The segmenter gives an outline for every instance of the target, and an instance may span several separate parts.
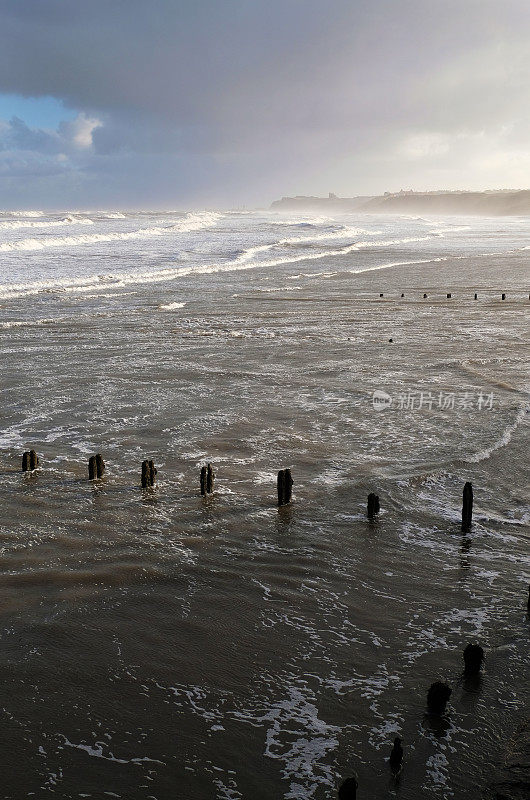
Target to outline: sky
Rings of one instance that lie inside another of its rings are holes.
[[[530,188],[530,2],[524,0],[235,0],[0,0],[0,208],[173,208],[266,206],[277,197],[297,194],[355,196],[401,190]]]

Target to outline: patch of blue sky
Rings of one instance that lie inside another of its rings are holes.
[[[0,120],[8,121],[15,117],[22,119],[29,127],[56,129],[60,121],[73,119],[78,113],[65,107],[61,101],[49,96],[45,97],[30,98],[15,94],[6,94],[0,93]]]

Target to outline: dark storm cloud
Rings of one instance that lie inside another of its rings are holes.
[[[510,160],[525,159],[529,124],[524,112],[530,83],[528,73],[530,5],[524,0],[371,0],[332,0],[326,3],[313,0],[113,0],[82,2],[67,0],[0,0],[0,91],[32,97],[53,96],[85,116],[84,133],[31,131],[18,121],[10,122],[17,148],[37,153],[82,151],[83,173],[99,173],[104,162],[114,199],[123,201],[140,190],[132,173],[139,171],[152,196],[158,186],[162,196],[207,198],[217,202],[248,197],[251,201],[292,190],[317,192],[332,187],[343,193],[398,188],[402,180],[449,185],[454,179],[485,183],[504,177],[513,184]],[[74,152],[70,168],[77,169]]]

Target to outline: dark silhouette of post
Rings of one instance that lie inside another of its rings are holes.
[[[211,494],[214,490],[214,482],[215,474],[212,467],[210,463],[209,463],[201,468],[200,481],[200,487],[201,495]]]
[[[473,501],[473,491],[471,482],[466,482],[464,486],[463,493],[462,518],[462,531],[467,532],[470,530],[472,521]]]
[[[278,506],[282,506],[290,503],[291,502],[293,482],[290,469],[285,469],[283,470],[279,470],[277,480]]]
[[[401,298],[404,298],[405,296],[403,292],[401,295]]]
[[[89,476],[89,480],[93,480],[97,478],[102,478],[105,472],[105,465],[101,453],[90,457],[88,465]]]
[[[355,772],[353,777],[348,778],[343,782],[338,791],[338,796],[339,800],[356,800],[357,796],[358,780],[357,776]]]
[[[384,295],[383,294],[383,293],[380,293],[379,297],[380,296],[381,299]]]
[[[484,658],[484,650],[480,645],[471,643],[466,646],[463,652],[464,670],[466,676],[476,676],[480,671]]]
[[[39,459],[35,450],[25,451],[22,458],[22,471],[32,471],[36,469],[39,465]]]
[[[402,767],[403,759],[403,750],[400,737],[396,737],[394,740],[394,744],[390,755],[389,762],[390,767],[393,774],[396,775],[399,773]]]
[[[141,484],[143,488],[153,487],[155,483],[157,471],[152,460],[144,460],[142,463],[142,469]]]
[[[476,292],[474,295],[474,300],[477,300],[478,298],[478,296]]]
[[[427,294],[425,292],[423,295],[424,300],[425,299],[427,298]]]
[[[378,495],[374,493],[369,493],[367,501],[367,517],[372,520],[376,514],[380,512],[380,504]]]
[[[451,299],[451,295],[452,297],[451,293],[447,293],[447,299]]]
[[[506,294],[504,293],[502,293],[501,298],[504,301],[506,298]]]
[[[441,714],[445,711],[446,705],[452,692],[451,688],[446,683],[439,681],[437,681],[430,686],[427,695],[427,706],[430,713],[437,714]]]

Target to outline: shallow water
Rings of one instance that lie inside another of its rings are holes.
[[[0,529],[2,642],[4,797],[241,798],[334,798],[338,784],[354,769],[359,775],[359,798],[478,798],[502,757],[503,746],[525,712],[529,629],[525,610],[528,582],[528,268],[530,233],[526,219],[365,217],[317,218],[269,213],[99,213],[31,216],[0,214],[0,344],[2,359],[0,452],[2,520]],[[439,721],[425,716],[425,691],[439,677],[454,688],[447,714]],[[472,685],[462,678],[462,649],[475,639],[487,650],[482,680]],[[295,500],[289,508],[275,508],[276,470],[292,468]],[[462,486],[471,479],[476,499],[473,529],[465,536],[459,531]],[[390,780],[387,759],[396,733],[402,735],[406,761],[399,783]],[[198,472],[207,459],[217,469],[216,493],[205,499],[198,497]],[[152,457],[159,470],[155,491],[139,489],[140,463]],[[107,476],[94,484],[87,481],[87,459],[97,451],[106,458]],[[20,454],[33,446],[43,465],[32,475],[20,473]],[[383,509],[374,524],[365,519],[366,495],[377,491]],[[376,389],[392,398],[390,408],[373,408]]]

